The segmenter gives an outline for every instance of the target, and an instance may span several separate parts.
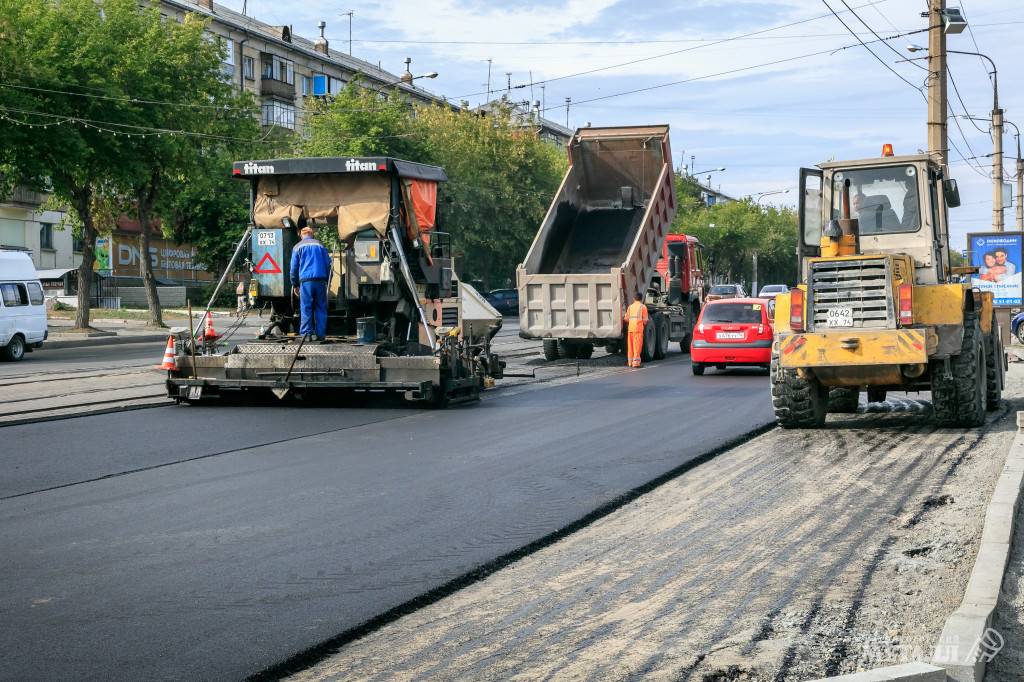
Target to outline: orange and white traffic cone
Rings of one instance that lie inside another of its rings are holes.
[[[219,337],[214,328],[212,318],[212,313],[207,312],[205,323],[204,333],[203,335],[205,339],[211,341],[215,340]]]
[[[174,337],[170,335],[164,354],[162,364],[157,367],[160,369],[170,371],[175,371],[177,368],[175,354],[176,356]]]

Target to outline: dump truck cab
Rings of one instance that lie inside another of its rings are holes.
[[[888,148],[881,158],[826,162],[813,169],[801,169],[798,246],[800,286],[776,298],[772,370],[773,403],[778,422],[786,428],[822,425],[827,412],[855,412],[861,390],[867,390],[869,400],[883,399],[887,390],[931,390],[936,419],[944,425],[973,426],[983,424],[985,409],[994,409],[999,402],[1005,365],[990,293],[973,292],[950,266],[948,208],[960,205],[956,182],[944,177],[942,167],[926,154],[893,156]]]

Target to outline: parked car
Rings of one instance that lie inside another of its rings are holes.
[[[1020,343],[1024,343],[1024,310],[1014,315],[1011,321],[1011,333]]]
[[[741,284],[720,284],[711,287],[707,295],[705,300],[708,301],[732,298],[743,298],[747,295]]]
[[[757,298],[741,298],[713,301],[706,304],[701,313],[691,343],[691,364],[693,375],[702,376],[709,365],[723,370],[728,366],[758,366],[766,369],[770,367],[773,336],[768,300]]]
[[[789,287],[784,284],[772,284],[763,286],[758,294],[758,298],[774,300],[774,298],[780,294],[786,293],[789,291]]]
[[[28,351],[41,347],[48,334],[45,301],[42,286],[30,256],[25,252],[0,250],[0,358],[11,361],[21,360]]]
[[[485,295],[486,300],[500,313],[504,316],[518,317],[519,313],[519,298],[517,289],[498,289],[490,292]]]

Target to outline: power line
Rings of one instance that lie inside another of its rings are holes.
[[[970,37],[975,48],[975,52],[979,53],[978,59],[984,70],[988,79],[992,82],[993,75],[990,73],[984,60],[980,55],[981,51],[974,34],[971,23],[967,20],[967,26]],[[960,4],[961,13],[963,14],[965,21],[968,19],[967,13],[962,1]]]
[[[978,126],[973,117],[970,116],[970,113],[960,93],[955,79],[947,63],[947,74],[952,85],[954,92],[962,107],[966,116],[977,130],[983,134],[989,134],[989,131],[985,130]]]
[[[830,15],[820,15],[773,27],[758,30],[747,33],[711,41],[707,43],[615,64],[604,66],[533,82],[534,86],[586,75],[662,58],[734,41],[807,23],[825,18]],[[451,98],[457,100],[488,93],[485,92],[476,92],[461,95]],[[856,8],[865,7],[882,2],[886,2],[889,0],[873,0]],[[516,85],[511,89],[520,89],[530,86],[525,83]]]
[[[855,12],[845,0],[840,0],[850,13],[867,28],[869,32],[877,38],[883,45],[902,59],[904,55],[894,48],[887,42],[881,40],[881,36],[859,15]],[[915,62],[908,62],[918,68],[927,71],[926,67],[920,65]],[[855,33],[855,36],[859,38]]]
[[[236,107],[225,105],[217,105],[151,100],[140,99],[129,96],[116,96],[74,92],[16,84],[8,82],[0,82],[0,87],[53,94],[71,95],[110,101],[119,101],[131,104],[154,104],[192,108],[212,109],[220,111],[236,111],[253,112],[258,111],[259,107]]]

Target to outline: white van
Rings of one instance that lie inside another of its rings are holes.
[[[48,335],[45,302],[42,286],[30,256],[26,252],[0,250],[0,359],[14,361],[21,360],[26,352],[40,347]]]

